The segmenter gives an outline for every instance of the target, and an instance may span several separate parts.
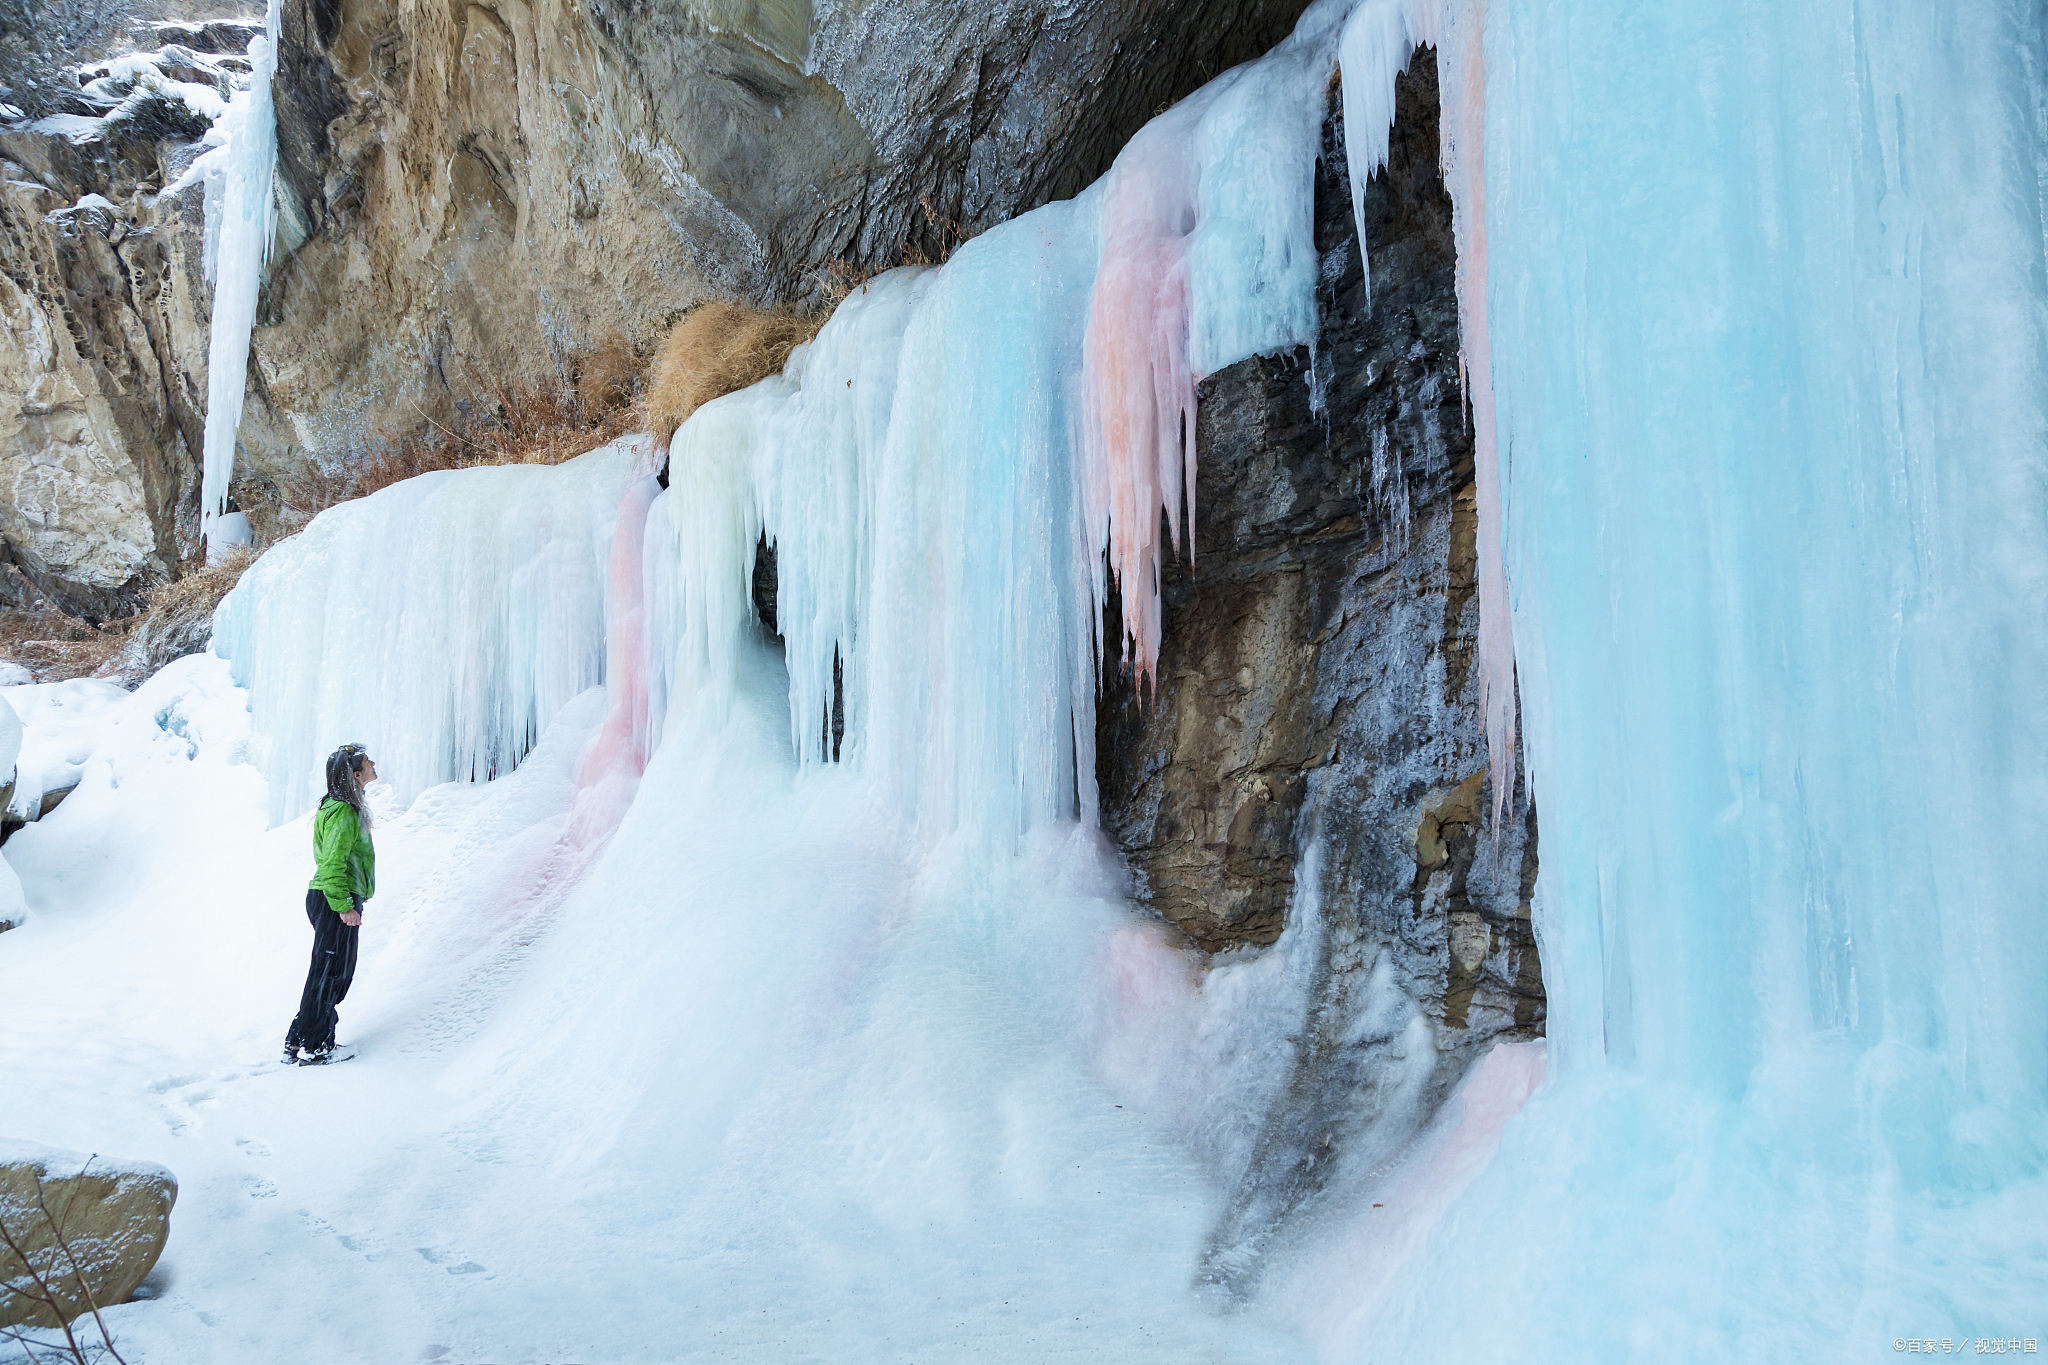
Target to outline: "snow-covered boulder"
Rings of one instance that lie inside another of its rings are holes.
[[[168,1219],[179,1188],[170,1170],[152,1163],[117,1160],[54,1149],[12,1139],[0,1139],[0,1220],[8,1235],[0,1244],[0,1283],[14,1292],[0,1295],[0,1327],[23,1325],[54,1327],[96,1305],[104,1307],[126,1301],[156,1264],[168,1237]]]

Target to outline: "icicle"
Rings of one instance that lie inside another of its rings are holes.
[[[1193,557],[1192,518],[1196,491],[1196,385],[1201,378],[1246,358],[1313,343],[1317,327],[1313,181],[1326,79],[1335,59],[1335,8],[1305,18],[1295,34],[1260,61],[1227,73],[1149,123],[1125,148],[1099,189],[1103,199],[1100,253],[1083,353],[1082,501],[1085,531],[1097,542],[1090,573],[1098,619],[1107,594],[1104,558],[1122,593],[1124,646],[1142,678],[1152,676],[1160,640],[1161,513],[1166,518],[1170,548]]]
[[[1407,70],[1417,47],[1437,42],[1440,0],[1364,0],[1347,21],[1338,45],[1349,182],[1369,298],[1371,277],[1364,216],[1364,195],[1371,177],[1386,167],[1390,151],[1390,136],[1395,114],[1395,81]]]
[[[215,613],[213,649],[233,662],[236,681],[247,688],[259,743],[251,757],[270,782],[272,821],[286,820],[310,807],[323,787],[320,762],[340,742],[366,743],[403,801],[437,783],[509,772],[564,703],[605,678],[607,566],[622,499],[640,472],[646,438],[631,437],[560,466],[495,467],[427,474],[323,511],[302,533],[272,548],[245,575]]]
[[[1467,376],[1473,428],[1477,518],[1477,567],[1480,620],[1477,658],[1496,822],[1505,809],[1513,785],[1516,732],[1515,648],[1503,543],[1502,483],[1489,315],[1484,142],[1486,78],[1483,44],[1486,0],[1443,0],[1446,12],[1437,30],[1444,181],[1452,197],[1462,366]]]
[[[245,393],[249,347],[277,218],[273,181],[276,150],[276,127],[272,87],[280,29],[280,0],[269,0],[265,33],[252,41],[249,51],[252,69],[248,87],[226,113],[228,146],[218,198],[210,181],[205,201],[209,216],[206,257],[214,285],[208,356],[208,386],[202,456],[201,529],[211,559],[220,555],[215,524],[225,514]]]
[[[1107,543],[1108,569],[1121,584],[1124,632],[1141,677],[1149,679],[1157,657],[1161,630],[1159,520],[1164,509],[1172,547],[1181,548],[1181,504],[1195,486],[1195,377],[1188,359],[1189,293],[1187,242],[1197,226],[1197,175],[1186,127],[1195,111],[1184,107],[1147,125],[1117,158],[1104,197],[1101,259],[1083,351],[1086,381],[1083,438],[1089,453],[1083,503],[1087,531]],[[1106,586],[1097,583],[1096,599],[1106,600]]]

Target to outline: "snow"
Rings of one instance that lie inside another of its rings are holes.
[[[120,212],[119,207],[103,196],[96,193],[86,193],[71,205],[51,211],[44,220],[53,224],[80,214],[98,214],[109,222]]]
[[[19,715],[4,696],[0,696],[0,770],[12,775],[21,749],[24,731]],[[17,675],[7,679],[4,685],[12,686],[27,680],[27,671],[14,664]]]
[[[67,1151],[13,1138],[0,1137],[0,1166],[37,1165],[42,1181],[69,1180],[87,1171],[100,1176],[125,1176],[149,1179],[172,1179],[172,1172],[154,1163],[105,1157],[93,1152]]]
[[[78,93],[83,101],[106,112],[96,115],[58,114],[36,120],[30,128],[43,136],[60,136],[77,146],[104,139],[112,126],[131,116],[143,103],[164,99],[184,104],[196,116],[211,121],[219,120],[228,110],[230,101],[222,94],[221,85],[246,84],[248,78],[233,71],[218,59],[175,45],[157,52],[123,54],[68,70],[82,79]],[[214,84],[178,80],[164,73],[167,65],[213,73]],[[7,115],[12,106],[0,105],[0,117],[20,117],[19,110]]]
[[[269,1064],[294,1006],[307,943],[308,819],[267,830],[267,795],[245,752],[249,718],[220,658],[181,659],[134,694],[78,794],[5,850],[30,885],[37,913],[0,951],[0,990],[11,1003],[0,1056],[17,1094],[7,1123],[43,1141],[168,1165],[182,1185],[172,1239],[146,1298],[108,1313],[128,1359],[415,1359],[439,1347],[457,1359],[1021,1359],[1099,1358],[1104,1341],[1129,1360],[1297,1361],[1301,1348],[1270,1322],[1195,1311],[1186,1280],[1215,1196],[1150,1114],[1114,1105],[1085,1061],[1098,946],[1132,919],[1099,836],[1073,824],[1043,832],[1021,859],[985,864],[971,846],[929,860],[905,858],[895,819],[846,768],[803,774],[786,739],[787,680],[774,650],[756,635],[725,698],[678,713],[617,833],[590,843],[576,821],[578,759],[609,709],[599,690],[572,701],[517,771],[486,786],[436,786],[402,812],[385,783],[372,788],[380,873],[342,1033],[363,1055],[343,1068],[300,1072]]]
[[[20,745],[14,760],[16,785],[8,809],[18,819],[36,820],[44,794],[69,788],[80,782],[112,714],[128,702],[129,693],[115,682],[84,678],[50,683],[17,685],[0,689],[0,694],[19,722]]]

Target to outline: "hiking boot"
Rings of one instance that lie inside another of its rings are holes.
[[[283,1050],[282,1062],[286,1065],[298,1065],[300,1060],[297,1046],[287,1043]]]

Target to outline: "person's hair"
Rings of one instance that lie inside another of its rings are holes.
[[[356,813],[359,821],[366,829],[372,822],[356,770],[369,757],[363,746],[356,744],[344,744],[332,753],[326,761],[327,798],[349,805]]]

